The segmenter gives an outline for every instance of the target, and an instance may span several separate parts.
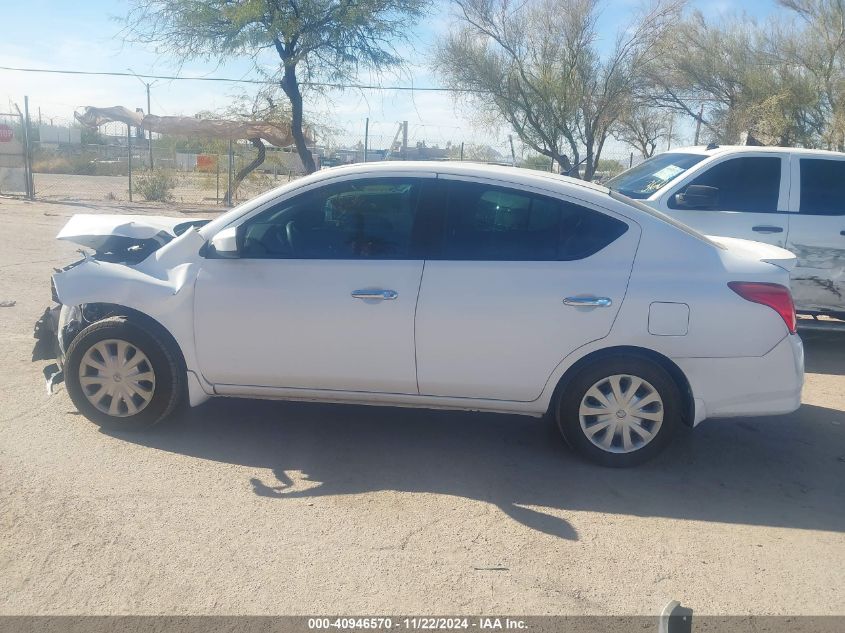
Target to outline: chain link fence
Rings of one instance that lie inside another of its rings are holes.
[[[265,147],[265,160],[239,182],[237,177],[258,155],[258,150],[248,141],[231,142],[218,139],[173,137],[154,135],[150,140],[144,131],[115,121],[91,130],[81,126],[71,118],[30,121],[29,154],[25,152],[28,140],[19,138],[26,128],[24,115],[0,114],[0,142],[11,128],[15,143],[0,143],[0,193],[28,194],[38,199],[130,202],[146,200],[208,206],[235,204],[304,175],[303,166],[293,147],[281,148]],[[367,121],[360,132],[338,131],[321,132],[312,150],[319,168],[355,163],[400,160],[470,161],[530,168],[560,173],[559,166],[546,157],[532,153],[511,137],[492,135],[485,142],[460,140],[465,137],[478,138],[459,128]],[[595,180],[606,180],[641,160],[631,152],[605,152],[597,170]],[[31,173],[31,190],[26,190],[26,173]]]

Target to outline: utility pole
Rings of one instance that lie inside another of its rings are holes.
[[[402,160],[407,160],[408,140],[408,122],[403,120],[402,129]]]
[[[363,163],[368,161],[368,142],[369,120],[368,116],[365,121],[364,149]]]
[[[511,152],[512,158],[512,166],[516,167],[515,166],[515,154],[512,135],[508,134],[508,138],[510,145]]]
[[[150,90],[152,83],[144,81],[135,71],[130,68],[126,68],[145,86],[146,91],[147,105],[147,110],[145,116],[150,114],[151,106],[151,101]],[[147,131],[149,152],[149,168],[151,172],[153,169],[153,156],[152,133],[146,125],[144,125]]]
[[[150,171],[154,170],[153,169],[153,154],[152,137],[152,133],[148,127],[147,131],[148,135],[149,153],[149,157]],[[147,115],[149,115],[151,110],[150,87],[150,83],[145,83],[146,88],[147,104]]]

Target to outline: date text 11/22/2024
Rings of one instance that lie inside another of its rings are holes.
[[[340,618],[309,618],[307,624],[308,630],[374,630],[404,629],[411,630],[466,630],[470,629],[487,630],[525,630],[527,626],[524,620],[508,618],[490,617],[467,618],[463,617],[407,617],[394,619],[386,617],[352,617]]]

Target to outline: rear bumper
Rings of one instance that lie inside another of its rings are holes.
[[[800,406],[804,375],[804,352],[800,336],[788,335],[781,342],[765,355],[760,357],[674,359],[689,381],[695,404],[694,425],[710,417],[758,416],[791,413]]]

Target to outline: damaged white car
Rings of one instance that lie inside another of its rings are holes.
[[[679,425],[696,425],[705,418],[786,413],[799,407],[803,375],[803,353],[788,283],[795,257],[785,249],[743,240],[711,240],[649,208],[599,186],[539,172],[474,165],[411,162],[368,164],[325,170],[258,197],[209,222],[139,216],[75,216],[58,236],[95,251],[52,276],[54,305],[37,324],[36,359],[56,355],[71,398],[81,412],[96,423],[119,428],[147,426],[164,420],[186,401],[195,406],[216,395],[489,411],[541,416],[551,412],[568,444],[590,459],[610,466],[634,465],[662,451]]]

